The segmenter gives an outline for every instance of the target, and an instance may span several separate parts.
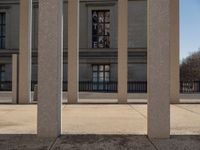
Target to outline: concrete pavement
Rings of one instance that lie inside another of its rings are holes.
[[[145,105],[133,104],[125,105],[84,105],[63,105],[62,124],[62,136],[56,139],[40,139],[36,137],[37,105],[0,105],[0,150],[12,150],[16,149],[25,150],[50,149],[54,150],[67,149],[71,150],[75,149],[86,150],[103,150],[101,149],[110,150],[121,150],[125,149],[144,150],[158,149],[163,150],[167,149],[172,150],[200,150],[200,104],[190,104],[171,105],[171,138],[164,140],[148,139],[146,135],[147,131],[146,132],[147,106]]]

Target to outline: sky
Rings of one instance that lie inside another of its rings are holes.
[[[200,0],[180,0],[180,60],[181,60],[186,57],[191,53],[198,50],[200,47]]]

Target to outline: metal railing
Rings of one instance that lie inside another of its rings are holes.
[[[102,82],[102,83],[87,81],[80,81],[79,84],[79,91],[82,92],[117,92],[117,82]],[[67,91],[67,87],[68,83],[67,82],[63,82],[63,91]]]
[[[82,92],[105,92],[112,93],[117,92],[118,87],[117,82],[117,81],[106,82],[98,83],[90,81],[80,81],[79,84],[79,91]],[[181,81],[180,84],[180,93],[200,93],[200,81]],[[131,93],[147,93],[147,81],[129,81],[128,84],[128,92]],[[63,82],[63,91],[67,91],[67,81]],[[34,84],[37,84],[37,82],[32,82],[33,84],[32,89],[34,89]]]
[[[131,81],[129,82],[128,83],[128,92],[131,93],[147,93],[147,82],[145,81]]]
[[[104,82],[100,82],[84,81],[80,81],[79,84],[79,91],[82,92],[100,92],[115,93],[117,92],[118,86],[116,81]],[[146,93],[147,91],[147,82],[143,81],[130,81],[132,82],[128,82],[128,92],[133,93]],[[67,91],[67,86],[68,84],[65,80],[63,83],[63,91]]]
[[[116,81],[106,82],[99,83],[90,81],[80,81],[79,84],[79,91],[82,92],[100,92],[113,93],[117,92],[117,90],[118,86]],[[180,84],[180,93],[200,93],[200,81],[181,81]],[[147,82],[145,81],[129,81],[128,84],[128,92],[131,93],[147,93]],[[12,89],[12,82],[10,81],[0,81],[0,91],[11,91]],[[37,81],[32,81],[31,85],[31,89],[33,92],[34,88],[34,87],[37,83]],[[63,82],[63,91],[67,91],[67,82]]]
[[[180,92],[183,93],[200,93],[200,81],[181,81],[180,84]]]
[[[84,81],[80,81],[79,84],[79,91],[82,92],[103,92],[112,93],[116,93],[118,88],[118,85],[116,81],[104,82],[100,82]],[[145,81],[132,81],[128,82],[128,92],[131,93],[146,93],[147,91],[147,82]],[[63,91],[67,91],[67,82],[63,82]]]
[[[98,92],[117,92],[117,82],[98,82],[100,83],[96,82],[92,82],[88,81],[90,82],[79,82],[79,91],[84,92],[84,91],[93,92],[91,91]]]

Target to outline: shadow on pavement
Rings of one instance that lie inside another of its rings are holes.
[[[52,138],[38,138],[37,135],[25,135],[0,135],[0,150],[200,150],[200,135],[174,135],[169,139],[148,139],[146,135],[86,135],[63,135],[57,138],[58,139]]]

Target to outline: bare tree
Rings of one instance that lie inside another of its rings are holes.
[[[199,50],[196,52],[194,52],[183,60],[180,66],[180,77],[181,81],[200,81],[200,47]]]

